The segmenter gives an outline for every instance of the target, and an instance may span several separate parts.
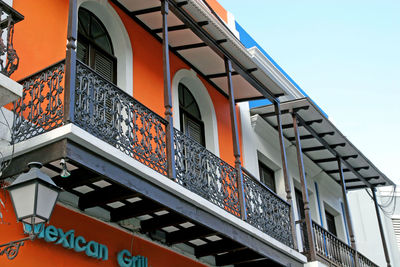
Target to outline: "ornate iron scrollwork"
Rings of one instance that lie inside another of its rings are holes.
[[[77,61],[74,120],[77,125],[104,141],[117,148],[126,154],[164,175],[168,174],[167,172],[165,120],[137,101],[113,84],[102,77],[83,63]]]
[[[12,139],[12,143],[17,143],[56,128],[63,124],[63,114],[64,110],[62,98],[64,90],[64,60],[51,66],[36,74],[25,79],[19,82],[23,85],[23,93],[21,98],[14,102],[14,123]]]
[[[293,248],[293,240],[291,232],[290,215],[290,205],[276,195],[263,185],[254,179],[243,173],[244,190],[247,213],[247,222],[279,241]]]
[[[0,72],[5,75],[9,77],[18,67],[19,63],[19,58],[13,45],[14,28],[14,24],[19,21],[24,17],[12,8],[1,1],[0,4],[0,15],[2,19],[2,23],[0,25],[1,29],[0,30]],[[3,39],[4,34],[7,36]]]
[[[174,135],[175,159],[177,174],[176,182],[206,199],[218,206],[239,217],[240,215],[240,210],[238,194],[237,177],[237,170],[213,154],[198,143],[179,131],[175,129]]]
[[[12,242],[11,243],[0,246],[0,256],[4,255],[5,254],[9,260],[11,260],[15,258],[18,254],[19,250],[20,247],[24,245],[24,240],[20,241]]]

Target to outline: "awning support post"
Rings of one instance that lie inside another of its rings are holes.
[[[372,187],[371,190],[373,195],[373,199],[379,227],[382,243],[384,251],[385,257],[387,263],[387,267],[391,267],[390,259],[388,250],[386,240],[384,233],[383,226],[379,210],[379,206],[377,201],[376,192],[376,187]]]
[[[168,177],[172,179],[176,178],[175,160],[174,137],[174,132],[172,110],[172,97],[170,77],[169,45],[168,38],[168,29],[167,16],[169,12],[169,4],[168,0],[161,0],[162,28],[162,33],[163,41],[162,45],[163,55],[163,63],[164,85],[164,96],[165,118],[167,122],[166,129],[166,145],[167,163],[167,167]]]
[[[290,205],[290,215],[291,229],[293,242],[293,246],[297,251],[298,247],[296,233],[296,227],[294,215],[294,212],[291,187],[287,166],[287,159],[285,146],[283,133],[282,129],[281,114],[280,105],[278,102],[274,102],[275,112],[277,120],[277,126],[279,138],[281,154],[282,167],[285,185],[286,199],[287,201]]]
[[[69,0],[69,6],[67,36],[65,67],[64,109],[64,117],[63,119],[64,123],[70,123],[74,122],[75,93],[76,67],[77,31],[78,12],[77,7],[77,0]]]
[[[307,232],[308,254],[308,261],[316,261],[316,253],[313,235],[312,222],[309,204],[309,200],[307,188],[307,184],[304,167],[302,152],[299,132],[298,129],[297,117],[296,113],[292,112],[293,124],[294,131],[296,143],[296,147],[298,164],[300,178],[302,190],[302,196],[304,204],[303,210],[304,208],[305,217],[304,219]]]
[[[238,131],[237,118],[236,114],[234,94],[233,90],[232,77],[232,65],[229,59],[225,58],[225,65],[227,77],[230,108],[231,127],[232,131],[233,146],[235,161],[235,167],[237,171],[237,177],[239,201],[240,206],[241,218],[245,221],[247,218],[246,203],[244,193],[243,175],[241,165],[240,154],[241,156],[240,149]]]
[[[345,214],[346,218],[348,231],[350,238],[351,247],[354,249],[355,253],[355,260],[354,258],[355,267],[359,266],[358,258],[358,254],[353,227],[352,222],[347,195],[347,192],[346,185],[343,172],[342,159],[339,157],[337,157],[338,169],[339,169],[340,183],[342,191],[345,210]]]
[[[342,189],[343,198],[345,210],[345,214],[347,222],[348,230],[350,238],[351,247],[355,250],[357,250],[352,222],[347,195],[347,192],[346,185],[343,172],[343,168],[341,158],[338,157],[337,160],[339,172],[341,189]]]

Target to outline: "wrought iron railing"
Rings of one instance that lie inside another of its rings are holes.
[[[9,77],[18,67],[19,63],[19,58],[13,45],[14,28],[14,24],[24,19],[22,15],[4,2],[0,0],[0,55],[0,73],[1,73]]]
[[[21,98],[14,102],[14,128],[12,136],[12,142],[17,143],[56,128],[63,124],[63,114],[64,108],[63,104],[64,86],[64,60],[63,60],[44,69],[18,82],[23,85],[23,93]]]
[[[140,162],[166,176],[167,174],[166,139],[166,121],[90,68],[77,60],[76,65],[75,88],[72,92],[74,101],[72,122],[93,135],[113,146]],[[238,173],[236,169],[178,130],[174,130],[174,137],[176,182],[239,218],[241,217],[238,187]],[[64,114],[67,90],[64,90],[64,60],[28,77],[21,81],[24,88],[22,98],[14,104],[15,118],[13,142],[16,143],[49,131],[71,121],[66,121]],[[289,217],[290,205],[252,177],[244,174],[245,205],[248,215],[248,223],[287,245],[293,247]]]
[[[90,68],[77,60],[74,119],[75,123],[85,130],[106,142],[112,145],[131,157],[159,172],[165,175],[167,174],[166,145],[165,129],[166,121],[158,115],[140,103]]]
[[[335,266],[346,267],[378,267],[377,265],[345,243],[340,240],[334,235],[317,224],[318,223],[313,222],[313,230],[315,242],[315,247],[317,255],[327,261],[331,264]]]
[[[176,179],[177,183],[207,199],[211,202],[237,216],[240,217],[240,209],[238,193],[237,178],[237,172],[235,168],[231,166],[183,133],[175,129],[174,136],[176,175]]]
[[[290,213],[290,206],[286,201],[282,199],[266,186],[246,171],[244,171],[243,175],[244,191],[247,215],[247,222],[281,242],[293,248],[293,240],[291,232]]]
[[[358,251],[357,256],[358,262],[358,266],[356,267],[379,267],[378,265],[374,263],[366,257],[360,253]]]

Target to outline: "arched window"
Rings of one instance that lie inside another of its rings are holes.
[[[205,147],[204,124],[201,118],[200,110],[198,105],[195,99],[187,87],[181,83],[180,83],[178,87],[180,118],[181,128],[184,133]]]
[[[105,27],[99,19],[91,12],[86,9],[81,7],[78,13],[78,31],[77,54],[78,59],[89,66],[108,80],[116,84],[117,70],[116,71],[117,61],[114,55],[111,39]]]

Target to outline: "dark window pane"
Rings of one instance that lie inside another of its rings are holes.
[[[328,231],[335,235],[336,236],[337,234],[335,222],[335,218],[334,215],[333,215],[327,211],[325,211],[325,216],[326,218]]]
[[[77,46],[77,59],[88,65],[89,63],[88,51],[89,49],[88,44],[85,43],[79,40],[78,39]]]
[[[78,32],[86,36],[90,36],[89,35],[90,15],[88,11],[84,9],[80,8],[78,14]]]
[[[77,58],[92,68],[108,80],[116,84],[116,60],[113,54],[113,52],[111,40],[104,26],[99,19],[92,13],[84,8],[80,8],[78,14],[78,33],[79,31],[78,37]]]
[[[112,54],[112,49],[109,38],[105,35],[103,35],[96,38],[95,39],[96,44],[103,49],[109,53]]]
[[[201,116],[199,108],[197,103],[187,87],[182,84],[179,84],[178,88],[179,94],[179,98],[180,108],[182,108],[188,113],[195,118],[199,120],[201,120]]]
[[[179,84],[178,89],[180,110],[181,126],[182,131],[187,135],[205,147],[204,129],[204,125],[201,119],[200,111],[197,103],[187,87],[182,84]]]
[[[259,169],[260,177],[260,181],[273,191],[276,192],[275,184],[274,171],[269,168],[265,165],[263,163],[259,162]]]
[[[304,205],[304,204],[301,191],[297,189],[295,189],[295,194],[297,205],[298,214],[301,220],[305,218]]]

